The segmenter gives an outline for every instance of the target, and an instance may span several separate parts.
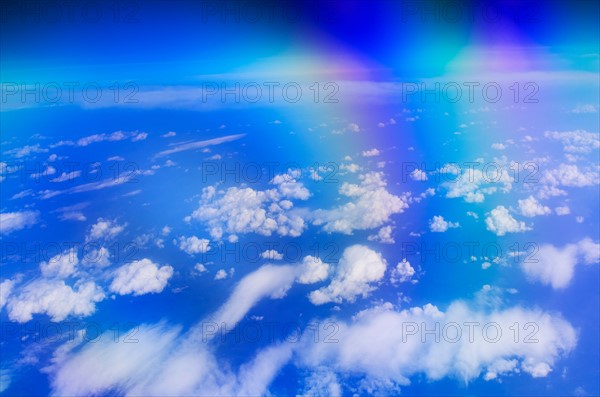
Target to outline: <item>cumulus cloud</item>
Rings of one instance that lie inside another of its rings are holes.
[[[355,123],[350,123],[345,126],[345,127],[341,129],[333,130],[332,133],[333,134],[339,135],[344,133],[345,132],[352,132],[354,133],[361,132],[361,129],[359,125]]]
[[[110,290],[121,295],[133,294],[135,296],[151,293],[160,293],[165,287],[173,274],[173,267],[167,265],[159,267],[159,265],[146,258],[145,259],[137,260],[122,266],[115,271],[115,276],[110,285]]]
[[[34,314],[47,314],[53,322],[61,321],[70,316],[76,316],[81,317],[91,315],[95,310],[95,303],[102,301],[105,296],[101,288],[91,281],[75,283],[75,289],[68,285],[63,280],[51,279],[36,279],[23,287],[9,298],[6,306],[10,320],[21,323],[30,321]]]
[[[521,262],[521,268],[530,280],[534,281],[538,281],[546,285],[550,285],[555,289],[562,289],[568,286],[573,277],[575,268],[578,263],[591,264],[597,264],[600,260],[600,244],[594,243],[591,239],[586,238],[574,244],[568,244],[563,247],[556,247],[550,244],[541,245],[535,254],[525,259]]]
[[[570,153],[590,153],[592,150],[600,148],[600,135],[597,133],[593,133],[582,130],[575,130],[573,131],[546,131],[544,134],[546,138],[559,141],[563,144],[564,151]]]
[[[575,187],[581,187],[597,185],[600,181],[600,177],[598,171],[590,171],[580,170],[576,164],[560,164],[557,168],[545,171],[540,180],[541,183],[555,188],[558,186]]]
[[[47,277],[66,278],[75,273],[76,268],[79,263],[79,259],[75,248],[71,248],[71,249],[58,254],[47,261],[40,263],[40,269],[43,276]]]
[[[123,232],[127,224],[120,225],[114,220],[98,218],[96,223],[92,225],[86,237],[86,242],[98,240],[107,240],[112,239],[118,235]]]
[[[303,184],[295,179],[296,176],[292,173],[285,174],[280,174],[275,176],[269,183],[276,185],[280,194],[284,197],[303,200],[307,200],[310,196],[310,192],[305,188]]]
[[[195,264],[194,268],[197,272],[202,273],[207,272],[208,270],[204,264],[200,263],[196,263],[196,266]]]
[[[311,292],[309,296],[310,301],[315,305],[319,305],[331,302],[340,303],[344,301],[354,302],[357,296],[365,297],[376,288],[373,284],[382,279],[386,270],[387,264],[384,258],[378,253],[362,245],[355,245],[345,249],[343,254],[335,270],[330,284],[320,289]]]
[[[410,281],[415,274],[415,270],[406,259],[404,259],[398,263],[396,267],[392,271],[390,279],[394,285],[395,284]]]
[[[380,152],[378,149],[374,148],[369,150],[363,151],[361,153],[363,157],[372,157],[377,156],[381,153]]]
[[[410,174],[411,179],[415,180],[416,181],[426,181],[428,180],[427,173],[419,169],[414,169]]]
[[[562,216],[569,215],[571,212],[569,207],[567,206],[560,206],[555,208],[555,211],[557,215]]]
[[[523,221],[518,221],[509,213],[508,209],[501,205],[493,209],[485,219],[487,229],[499,236],[503,236],[507,233],[516,233],[530,230]]]
[[[429,223],[430,229],[433,232],[445,232],[450,228],[457,228],[460,226],[458,222],[451,222],[444,220],[443,216],[433,216]]]
[[[261,253],[261,257],[265,259],[272,260],[282,260],[284,255],[275,250],[265,250],[265,251]]]
[[[289,195],[298,198],[307,198],[306,189],[296,182],[278,180],[273,182],[278,185],[278,189],[270,189],[262,191],[246,188],[231,187],[224,192],[217,192],[214,187],[204,188],[199,208],[192,213],[191,218],[205,222],[212,238],[218,240],[222,238],[224,233],[235,234],[256,233],[262,235],[269,236],[275,233],[279,235],[296,237],[302,234],[305,227],[305,223],[302,217],[294,213],[292,201],[285,199]]]
[[[510,174],[512,172],[508,166],[501,166],[502,162],[499,161],[494,163],[497,167],[479,169],[475,166],[469,167],[462,171],[456,167],[449,165],[443,167],[440,172],[446,174],[450,174],[457,175],[449,181],[441,184],[447,189],[446,197],[451,198],[457,198],[462,197],[466,203],[479,203],[485,201],[485,195],[495,193],[499,190],[503,192],[509,192],[512,188],[513,179]],[[484,174],[483,170],[487,170]]]
[[[557,360],[575,348],[577,341],[575,329],[559,315],[518,307],[488,311],[461,301],[452,302],[444,313],[431,304],[397,311],[389,302],[360,312],[349,322],[331,318],[325,321],[337,324],[335,336],[337,343],[314,343],[314,330],[306,330],[299,343],[279,342],[258,350],[254,357],[236,368],[220,360],[214,353],[215,329],[208,330],[204,325],[225,322],[230,331],[258,300],[267,297],[280,297],[293,281],[297,267],[267,265],[245,277],[235,288],[230,297],[215,314],[193,326],[189,332],[183,333],[181,327],[163,324],[141,324],[135,335],[137,343],[114,343],[110,331],[93,343],[84,343],[83,338],[63,345],[54,354],[51,366],[47,368],[53,395],[95,395],[117,390],[126,395],[268,395],[270,384],[285,364],[290,362],[311,374],[305,381],[305,392],[332,391],[337,395],[343,394],[337,375],[350,373],[364,377],[361,388],[372,391],[374,387],[410,384],[410,376],[424,374],[430,381],[452,376],[464,383],[481,376],[487,380],[520,372],[536,377],[547,376],[553,369]],[[484,333],[484,325],[495,324],[503,330],[513,328],[515,324],[535,323],[538,327],[534,336],[538,343],[526,343],[522,337],[516,343],[512,332],[503,332],[497,339],[493,331]],[[456,341],[456,327],[446,331],[446,324],[456,324],[462,332]],[[424,329],[437,331],[435,335],[422,333]],[[399,332],[381,332],[390,328]],[[418,328],[408,329],[407,324]],[[485,339],[484,335],[498,340]]]
[[[377,234],[373,235],[369,235],[368,238],[369,241],[375,241],[380,242],[386,244],[393,244],[396,242],[395,241],[392,234],[394,229],[390,225],[382,227]]]
[[[111,264],[110,259],[110,253],[108,249],[104,247],[100,247],[98,248],[94,248],[84,251],[81,261],[82,264],[88,266],[94,266],[100,268],[108,267]]]
[[[365,230],[379,227],[390,220],[391,215],[401,213],[408,207],[407,199],[390,193],[386,188],[387,183],[383,178],[383,172],[371,172],[360,176],[361,181],[360,185],[344,182],[339,190],[342,195],[353,199],[353,201],[330,210],[317,210],[313,212],[313,224],[318,225],[323,225],[323,230],[330,232],[338,232],[350,235],[354,230]]]
[[[425,374],[429,380],[436,380],[446,377],[454,377],[465,383],[482,375],[488,379],[521,371],[535,377],[545,377],[552,369],[556,360],[573,349],[577,342],[576,331],[569,323],[560,317],[545,312],[517,307],[487,312],[476,307],[472,308],[464,301],[454,301],[444,313],[431,304],[399,311],[394,310],[389,303],[361,312],[351,323],[330,319],[338,324],[339,329],[335,336],[338,343],[318,344],[311,343],[308,332],[298,347],[301,365],[306,368],[313,368],[325,365],[333,371],[343,373],[363,374],[366,378],[381,381],[392,381],[398,385],[410,385],[410,377],[419,374]],[[498,338],[491,329],[484,335],[483,326],[494,324],[502,330],[508,330],[515,322],[522,326],[528,323],[537,324],[535,338],[538,343],[526,343],[521,336],[516,343],[512,332],[503,332]],[[424,329],[437,331],[431,334],[425,334]],[[471,323],[472,337],[466,323]],[[398,330],[398,332],[382,332],[382,330]],[[515,365],[509,364],[509,360],[516,360]]]
[[[191,255],[202,253],[206,253],[210,248],[210,241],[207,239],[200,239],[195,236],[187,237],[181,236],[179,239],[178,247],[183,251]]]
[[[215,280],[222,280],[226,278],[227,278],[228,274],[227,273],[224,269],[219,269],[216,273],[214,277]]]
[[[304,390],[301,395],[306,397],[327,396],[343,396],[342,388],[339,382],[338,378],[334,372],[323,367],[324,368],[318,368],[309,376],[304,381]]]
[[[551,213],[550,208],[539,203],[533,196],[530,196],[526,199],[522,200],[518,200],[519,209],[522,215],[528,217],[533,217],[543,215],[547,215]]]
[[[246,276],[237,284],[229,298],[216,312],[197,324],[187,333],[183,334],[179,326],[168,326],[163,323],[153,325],[141,324],[134,336],[138,343],[117,343],[106,333],[94,343],[82,343],[83,339],[67,343],[55,352],[52,366],[47,370],[51,375],[51,384],[54,395],[75,395],[106,394],[110,390],[120,390],[129,395],[267,395],[267,388],[282,366],[291,359],[295,345],[287,343],[274,344],[259,351],[252,359],[240,366],[237,372],[217,359],[210,344],[216,334],[207,332],[206,323],[225,325],[224,333],[234,328],[237,324],[259,300],[266,298],[281,298],[296,280],[300,282],[311,282],[322,279],[322,262],[314,257],[307,257],[301,264],[279,266],[265,265]],[[91,377],[82,375],[91,372],[97,375]]]
[[[32,226],[38,222],[39,212],[37,211],[22,211],[18,212],[14,212],[0,213],[0,234],[8,234],[14,231],[20,230],[24,228]]]
[[[297,282],[301,284],[311,284],[326,280],[329,274],[330,268],[329,264],[325,263],[319,258],[309,255],[304,258],[302,264],[298,267],[297,278]]]

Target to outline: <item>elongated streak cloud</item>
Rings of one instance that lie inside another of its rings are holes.
[[[174,148],[162,151],[156,154],[155,158],[163,157],[171,154],[200,148],[219,144],[237,140],[242,138],[247,134],[237,134],[206,140],[189,142],[175,146]]]

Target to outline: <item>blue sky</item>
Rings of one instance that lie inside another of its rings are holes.
[[[54,395],[599,395],[599,153],[598,5],[590,2],[544,6],[506,1],[476,6],[452,2],[332,2],[285,6],[264,2],[90,2],[72,9],[43,2],[3,3],[1,44],[0,257],[0,395]],[[464,16],[456,21],[452,9]]]

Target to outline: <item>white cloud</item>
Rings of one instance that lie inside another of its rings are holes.
[[[393,244],[396,242],[395,241],[392,234],[393,230],[392,226],[387,225],[381,228],[376,235],[369,235],[368,238],[369,241],[377,241],[386,244]]]
[[[23,229],[23,228],[31,226],[37,223],[38,219],[39,213],[38,211],[19,211],[21,212],[16,212],[0,213],[0,234],[8,234],[14,231]]]
[[[185,142],[174,146],[173,148],[162,151],[156,154],[155,157],[162,157],[180,152],[185,151],[203,148],[214,145],[216,145],[233,141],[243,138],[246,134],[238,134],[236,135],[231,135],[207,140],[199,141]]]
[[[577,165],[573,164],[560,164],[557,169],[547,170],[540,179],[540,182],[554,187],[558,186],[577,187],[582,187],[595,185],[599,183],[600,179],[598,171],[580,171]]]
[[[11,374],[10,370],[6,369],[2,368],[4,369],[0,369],[0,393],[4,392],[10,385],[11,381]]]
[[[507,146],[505,144],[501,143],[494,143],[490,146],[494,149],[497,150],[502,150],[506,149]]]
[[[357,133],[357,132],[361,132],[361,129],[359,125],[355,123],[350,123],[342,129],[340,130],[333,130],[332,133],[337,135],[342,134],[347,131]]]
[[[37,180],[43,176],[45,177],[56,174],[56,168],[55,168],[52,166],[46,166],[46,167],[43,172],[38,173],[34,173],[30,174],[30,178],[35,179]]]
[[[27,189],[15,194],[11,197],[11,200],[13,200],[27,197],[33,195],[33,193],[34,193],[32,189]]]
[[[298,268],[298,273],[297,282],[301,284],[311,284],[322,281],[326,280],[329,274],[330,268],[329,264],[322,262],[321,258],[314,257],[309,255],[309,256],[304,257],[302,264]]]
[[[305,397],[332,396],[343,396],[342,388],[335,373],[329,370],[325,366],[322,368],[317,368],[317,370],[304,380],[305,386],[302,396]]]
[[[358,164],[352,163],[348,164],[341,164],[340,166],[340,170],[343,171],[347,171],[351,173],[355,173],[359,171],[360,171],[361,167]]]
[[[253,359],[239,367],[235,373],[225,361],[220,362],[214,354],[212,347],[200,341],[193,333],[182,334],[180,327],[160,323],[153,325],[142,324],[131,338],[135,338],[136,343],[115,343],[109,332],[104,334],[94,343],[88,343],[77,349],[79,342],[63,345],[54,355],[52,366],[47,369],[51,376],[52,395],[88,395],[109,394],[113,390],[118,390],[125,395],[148,396],[178,395],[183,396],[197,395],[220,396],[247,395],[269,395],[267,388],[282,366],[291,359],[293,349],[288,343],[269,346],[257,352]],[[96,376],[85,376],[92,372]]]
[[[83,339],[65,344],[55,352],[51,367],[47,368],[51,376],[52,393],[56,395],[78,395],[105,394],[112,390],[119,390],[128,395],[269,395],[267,388],[282,366],[291,359],[295,345],[286,343],[275,344],[258,351],[254,358],[245,363],[235,372],[224,362],[219,362],[213,353],[213,346],[208,344],[217,334],[206,332],[204,324],[225,324],[225,328],[217,332],[232,330],[237,324],[259,300],[267,297],[282,298],[298,276],[298,282],[304,277],[313,281],[322,277],[319,272],[306,264],[315,263],[319,268],[320,261],[306,257],[302,264],[277,266],[266,265],[247,275],[237,284],[229,298],[216,312],[197,324],[186,334],[181,334],[181,328],[168,326],[163,323],[152,325],[141,324],[132,337],[136,339],[136,343],[116,343],[108,333],[103,335],[93,343],[88,343],[75,350]],[[82,375],[90,373],[97,374],[92,377]]]
[[[147,258],[138,260],[122,266],[115,271],[115,276],[110,286],[110,290],[121,295],[132,294],[136,296],[151,293],[160,293],[165,287],[173,274],[173,269],[170,265],[160,266]]]
[[[50,180],[50,182],[56,183],[63,182],[75,179],[81,175],[81,171],[80,170],[76,170],[69,173],[64,172],[59,176]]]
[[[48,152],[49,149],[41,148],[39,144],[33,145],[27,145],[23,147],[19,148],[12,149],[4,152],[5,154],[10,155],[16,158],[28,157],[29,155],[39,153],[43,153]]]
[[[371,172],[360,176],[361,181],[360,185],[344,182],[340,189],[340,194],[355,200],[330,210],[317,210],[313,212],[313,224],[318,225],[323,225],[323,230],[330,232],[338,232],[350,235],[354,230],[364,230],[379,227],[390,220],[391,215],[401,213],[408,207],[407,199],[392,194],[385,188],[387,184],[383,177],[383,173],[377,172]]]
[[[444,166],[439,173],[457,175],[449,181],[441,184],[448,189],[446,196],[448,198],[455,198],[462,197],[465,202],[474,203],[479,203],[485,201],[485,195],[495,193],[499,190],[503,192],[509,192],[512,188],[513,179],[510,175],[512,171],[505,166],[500,167],[501,162],[499,161],[493,163],[496,167],[488,168],[482,167],[486,173],[474,166],[470,166],[461,172],[459,168],[451,166]],[[481,166],[480,162],[475,162]]]
[[[526,199],[522,200],[518,200],[519,209],[522,215],[528,217],[533,217],[543,215],[547,215],[551,213],[550,208],[539,203],[533,196],[530,196]]]
[[[335,335],[337,343],[314,344],[308,331],[297,348],[299,365],[304,368],[317,368],[324,365],[336,373],[362,374],[366,379],[403,385],[411,384],[410,377],[424,374],[430,382],[451,376],[465,383],[483,375],[488,379],[521,371],[535,377],[546,376],[552,369],[557,359],[575,348],[577,341],[576,330],[560,316],[540,311],[516,307],[488,312],[470,307],[463,301],[454,301],[444,313],[431,304],[395,312],[389,303],[361,312],[350,324],[333,318],[328,320],[340,326]],[[508,330],[516,323],[521,327],[529,323],[537,324],[535,336],[537,343],[525,343],[523,335],[515,342],[513,333]],[[494,342],[496,327],[487,328],[488,342],[484,338],[483,326],[494,324],[500,328],[503,334]],[[425,334],[424,329],[437,331],[433,334]],[[517,365],[512,365],[509,360],[517,360]],[[397,330],[397,332],[382,332],[385,330]],[[468,327],[463,324],[475,322]],[[471,339],[469,327],[473,330]],[[457,327],[461,333],[458,339]]]
[[[79,262],[76,248],[71,248],[71,249],[58,254],[46,262],[41,262],[39,266],[42,274],[45,277],[67,278],[74,273]]]
[[[365,157],[372,157],[380,155],[380,151],[378,149],[374,148],[373,149],[362,151],[362,156]]]
[[[106,141],[111,142],[115,142],[124,140],[130,138],[132,142],[143,140],[149,135],[144,132],[139,133],[137,132],[132,132],[116,131],[109,134],[105,133],[95,134],[78,139],[76,142],[70,141],[61,141],[54,144],[50,147],[69,146],[74,146],[83,147],[88,146],[94,143],[104,142]]]
[[[104,247],[94,248],[90,250],[89,249],[84,251],[81,261],[82,264],[88,266],[95,266],[101,268],[107,267],[111,264],[110,259],[110,253],[108,249]]]
[[[516,233],[530,230],[523,221],[518,221],[510,215],[508,209],[500,205],[491,211],[485,220],[486,225],[488,230],[499,236],[503,236],[507,233]]]
[[[406,259],[404,259],[397,264],[396,268],[392,271],[390,280],[395,284],[410,281],[412,277],[415,273],[415,270]]]
[[[329,285],[318,290],[312,291],[309,296],[310,301],[315,305],[319,305],[331,302],[340,303],[346,300],[350,302],[354,302],[357,296],[365,297],[376,288],[373,284],[383,278],[387,265],[385,259],[378,253],[362,245],[355,245],[345,249]]]
[[[301,284],[311,284],[326,279],[330,267],[317,258],[307,255],[299,265],[264,265],[244,277],[237,285],[229,298],[211,318],[216,324],[225,324],[227,330],[231,330],[259,300],[269,297],[273,299],[279,299],[284,297],[295,281]]]
[[[450,228],[457,228],[460,226],[458,222],[451,222],[444,220],[443,216],[433,216],[429,223],[430,229],[433,232],[445,232]]]
[[[81,317],[91,315],[95,310],[95,303],[104,299],[104,292],[93,282],[84,282],[76,283],[76,291],[62,280],[37,279],[22,287],[18,292],[11,295],[6,305],[10,321],[27,322],[31,320],[33,314],[47,314],[55,322],[61,321],[70,316],[76,316]]]
[[[476,213],[471,211],[467,211],[467,215],[471,217],[472,217],[477,220],[478,218],[479,220],[479,215]]]
[[[414,169],[410,174],[411,179],[418,181],[427,181],[428,179],[426,172],[423,171],[419,169]]]
[[[227,278],[227,272],[223,269],[221,269],[217,271],[214,278],[216,280],[221,280]]]
[[[590,153],[592,150],[600,148],[600,137],[598,133],[593,133],[582,130],[576,130],[572,131],[566,131],[562,132],[554,131],[545,131],[545,137],[560,141],[563,145],[564,151],[568,153]]]
[[[176,132],[172,131],[170,131],[162,135],[160,136],[164,138],[172,137],[177,135]]]
[[[275,250],[265,250],[265,251],[261,253],[261,257],[265,259],[272,260],[282,260],[284,255]]]
[[[115,237],[124,231],[127,224],[119,225],[113,220],[98,218],[96,223],[92,225],[88,234],[86,237],[86,242],[103,239],[107,240]]]
[[[310,192],[304,186],[301,182],[298,182],[292,174],[288,173],[289,174],[280,174],[275,176],[270,182],[278,187],[278,191],[283,197],[295,199],[306,200],[310,197]]]
[[[489,379],[519,371],[535,376],[545,376],[552,370],[558,358],[572,350],[576,344],[576,333],[572,326],[558,315],[516,307],[488,312],[469,307],[464,301],[452,302],[445,313],[430,304],[396,312],[390,302],[361,312],[349,323],[332,318],[326,321],[339,325],[334,336],[338,343],[314,343],[314,330],[307,329],[299,343],[276,343],[258,351],[255,356],[237,369],[216,357],[214,346],[209,344],[217,334],[207,332],[203,325],[225,323],[230,331],[261,298],[280,297],[293,281],[297,267],[267,265],[250,274],[240,281],[227,301],[215,314],[200,322],[184,335],[179,327],[161,323],[153,325],[142,324],[134,336],[138,343],[115,343],[110,330],[95,342],[77,346],[83,339],[65,344],[55,352],[51,366],[47,368],[53,395],[86,395],[105,394],[115,390],[127,395],[269,395],[268,387],[283,366],[295,355],[294,365],[313,374],[305,383],[305,392],[333,391],[335,395],[343,394],[335,373],[365,376],[361,388],[368,390],[374,385],[409,384],[411,375],[425,374],[430,381],[450,376],[466,382],[482,375]],[[496,323],[503,329],[510,329],[516,321],[519,325],[533,322],[539,325],[536,335],[537,343],[514,342],[512,332],[503,332],[500,340],[494,343],[483,340],[482,325]],[[464,329],[458,343],[436,342],[430,333],[422,342],[422,333],[405,335],[404,325],[408,323],[428,329],[435,329],[436,322],[442,325],[456,323]],[[463,323],[477,321],[472,342]],[[399,332],[381,332],[390,328]]]
[[[79,221],[82,222],[87,220],[86,216],[80,211],[68,211],[66,212],[61,212],[59,216],[58,215],[59,219],[64,221],[67,220]]]
[[[197,263],[194,267],[194,269],[200,273],[204,273],[204,272],[208,271],[208,270],[205,265],[201,263]]]
[[[578,263],[593,264],[600,262],[600,244],[594,243],[591,239],[587,238],[575,244],[569,244],[561,248],[556,247],[550,244],[541,245],[536,253],[525,259],[521,263],[521,267],[530,280],[534,281],[538,281],[546,285],[550,285],[555,289],[567,288],[573,276],[575,267]]]
[[[148,135],[145,131],[134,136],[131,140],[133,142],[145,140],[148,136]]]
[[[583,105],[579,105],[572,109],[571,112],[576,114],[585,113],[596,113],[597,111],[596,107],[592,104],[587,104]]]
[[[212,320],[217,324],[225,324],[227,329],[231,330],[259,300],[267,297],[276,298],[280,298],[284,296],[295,280],[296,274],[296,269],[290,265],[277,266],[271,265],[265,265],[244,277],[236,286],[232,294],[215,315]]]
[[[304,195],[303,190],[294,182],[289,183],[278,180],[280,190],[274,189],[259,191],[249,188],[242,188],[232,187],[217,195],[214,187],[204,188],[199,208],[192,213],[191,217],[205,223],[212,238],[216,240],[221,239],[224,233],[235,234],[254,233],[269,236],[275,233],[282,236],[291,236],[296,237],[302,234],[305,227],[304,219],[284,207],[291,208],[292,201],[286,200],[280,200],[283,194],[291,194],[295,196]]]
[[[191,255],[201,253],[206,253],[210,248],[210,241],[207,239],[200,239],[195,236],[188,237],[180,236],[179,239],[179,243],[178,247],[183,251]]]
[[[0,310],[5,306],[11,293],[14,286],[14,281],[9,279],[6,279],[0,283]]]
[[[567,215],[571,213],[570,208],[567,206],[560,206],[555,208],[555,211],[557,215],[562,216]]]

